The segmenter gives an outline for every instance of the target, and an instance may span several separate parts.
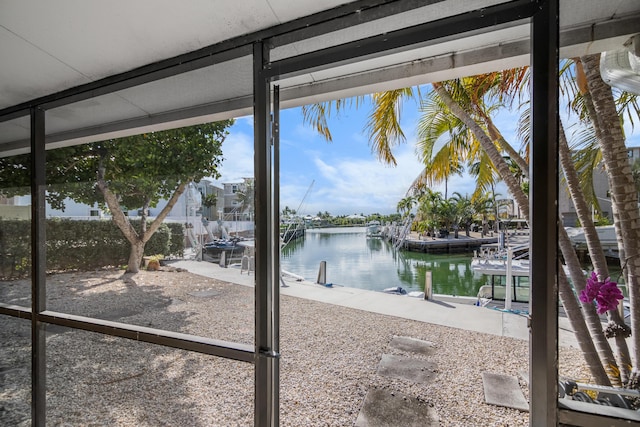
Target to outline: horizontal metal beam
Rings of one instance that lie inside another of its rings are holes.
[[[13,305],[0,302],[0,315],[6,315],[23,319],[31,320],[32,315],[31,312],[31,308],[22,306]]]
[[[558,413],[558,425],[571,425],[587,427],[598,427],[602,426],[617,427],[629,427],[633,425],[637,425],[640,420],[640,414],[636,411],[620,408],[566,399],[558,399],[559,410]]]
[[[254,363],[254,346],[212,339],[181,333],[98,319],[50,311],[44,311],[37,316],[37,320],[45,323],[88,331],[123,338],[206,354],[245,362]]]
[[[266,75],[275,78],[284,78],[337,66],[374,58],[410,49],[420,48],[422,44],[436,40],[486,28],[511,23],[516,21],[530,18],[539,7],[537,3],[530,0],[516,0],[509,2],[473,11],[366,38],[272,62],[267,66]]]

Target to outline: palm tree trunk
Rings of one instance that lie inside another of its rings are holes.
[[[580,314],[580,307],[563,269],[559,269],[558,274],[559,290],[559,295],[570,323],[574,331],[580,349],[595,382],[600,385],[607,386],[612,386],[611,381],[607,374],[604,361],[614,361],[612,353],[608,358],[602,351],[597,349],[589,329],[584,319]],[[603,338],[606,344],[606,340],[603,334]],[[603,332],[601,326],[599,331]]]
[[[599,351],[601,365],[608,369],[613,385],[619,386],[623,385],[617,373],[619,368],[611,348],[604,334],[602,324],[593,304],[582,304],[582,310],[581,323],[578,327],[582,328],[581,324],[586,322],[591,338],[592,342]],[[564,227],[558,227],[559,245],[574,285],[577,292],[581,292],[585,287],[585,278],[579,261]],[[561,301],[567,312],[574,302],[577,308],[578,305],[574,293],[572,292],[564,297]],[[590,366],[592,373],[594,372],[594,368]],[[572,327],[575,327],[572,322]]]
[[[633,365],[632,380],[637,380],[640,375],[639,367],[640,361],[640,293],[638,288],[640,281],[640,230],[637,225],[640,221],[640,213],[638,207],[638,198],[633,180],[623,133],[619,117],[616,110],[611,88],[604,83],[600,77],[599,66],[600,59],[599,55],[592,55],[581,58],[594,110],[591,120],[599,130],[600,137],[598,139],[609,178],[613,204],[617,217],[614,223],[617,228],[618,242],[621,253],[626,257],[620,259],[626,271],[626,281],[631,308],[631,336],[633,352],[631,358]]]
[[[559,133],[559,151],[560,161],[571,197],[575,206],[577,215],[583,228],[590,257],[599,280],[609,277],[607,262],[597,232],[591,219],[590,212],[581,190],[578,176],[571,158],[571,154],[562,125],[560,120]],[[609,328],[616,340],[618,366],[622,383],[626,383],[629,378],[630,355],[626,340],[628,334],[623,332],[630,332],[618,312],[614,310],[607,312],[608,321],[613,323],[616,327]],[[600,340],[606,341],[602,329],[602,325],[592,303],[583,303],[584,314],[591,327],[592,335],[601,354],[605,353]],[[574,284],[578,293],[584,289],[584,281]],[[567,233],[562,227],[563,236]]]
[[[529,177],[529,170],[528,163],[524,159],[505,139],[494,124],[491,118],[488,114],[482,114],[484,120],[487,125],[488,132],[494,141],[497,141],[500,145],[514,161],[518,166],[521,170],[523,175],[528,179]]]

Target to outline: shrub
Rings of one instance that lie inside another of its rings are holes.
[[[46,219],[46,267],[48,271],[77,269],[84,270],[127,264],[130,251],[130,244],[112,221],[104,220],[74,220],[59,218]],[[7,279],[25,277],[29,275],[31,268],[31,220],[0,220],[0,279]],[[184,251],[183,224],[162,224],[145,246],[145,254],[182,256]],[[140,219],[131,221],[134,228],[139,229]]]

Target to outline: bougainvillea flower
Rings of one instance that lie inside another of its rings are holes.
[[[608,278],[600,287],[598,295],[596,299],[598,306],[597,310],[598,314],[602,314],[609,310],[613,310],[619,305],[619,300],[623,299],[622,293],[615,282],[611,282]]]
[[[596,299],[597,307],[597,313],[602,314],[609,310],[613,310],[619,305],[619,300],[623,299],[622,293],[618,287],[616,282],[612,282],[609,277],[603,281],[599,281],[595,272],[592,273],[589,279],[588,279],[584,290],[582,290],[579,296],[580,302],[589,303]]]
[[[581,291],[579,298],[583,303],[588,303],[596,299],[599,290],[601,285],[595,272],[592,272],[590,277],[587,281],[585,289]]]

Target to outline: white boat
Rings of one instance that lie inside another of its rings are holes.
[[[382,237],[382,230],[380,221],[375,220],[368,222],[366,225],[366,234],[368,238],[378,237]]]
[[[504,250],[486,253],[479,257],[474,257],[471,263],[471,269],[476,273],[488,276],[488,282],[480,287],[478,294],[478,298],[483,299],[506,300],[508,292],[511,297],[511,301],[518,302],[528,302],[530,294],[530,263],[529,259],[514,259],[513,254],[510,263],[510,268],[508,268],[508,261],[509,255],[522,250],[528,246],[512,247],[510,251]],[[569,274],[566,265],[562,265],[568,276]],[[506,286],[510,279],[510,290]]]
[[[488,282],[480,287],[478,294],[479,299],[505,300],[510,297],[511,301],[518,302],[529,302],[530,285],[529,282],[530,264],[528,259],[513,259],[513,252],[521,248],[513,248],[509,251],[504,250],[495,252],[485,253],[479,257],[475,256],[471,263],[471,269],[479,274],[488,276]],[[507,283],[510,283],[509,288],[507,290]]]
[[[471,263],[471,269],[481,274],[489,275],[506,276],[507,262],[506,258],[504,259],[496,259],[474,258]],[[530,272],[530,264],[528,259],[526,260],[511,260],[511,272],[512,276],[528,277]]]

